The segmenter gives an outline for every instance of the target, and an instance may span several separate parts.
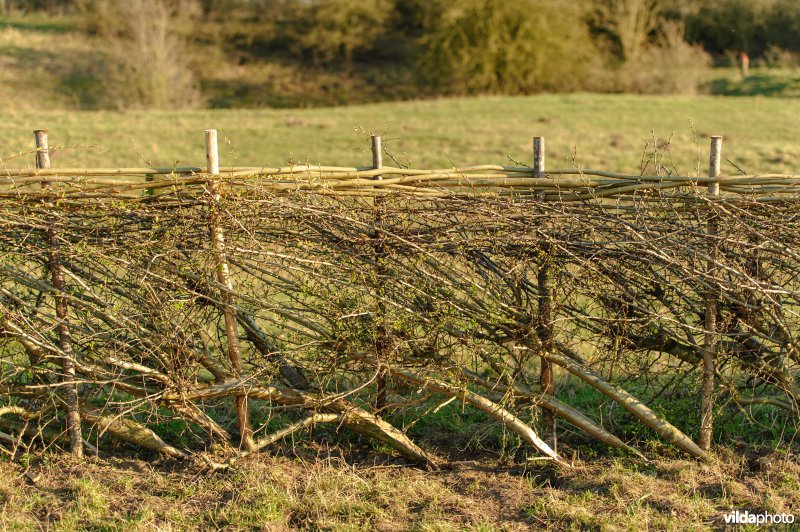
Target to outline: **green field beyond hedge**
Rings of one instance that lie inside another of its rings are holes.
[[[686,175],[707,171],[708,134],[724,134],[723,173],[734,174],[740,172],[727,159],[748,173],[795,172],[800,151],[797,139],[800,116],[800,101],[789,99],[575,94],[438,100],[299,110],[205,110],[114,112],[63,111],[47,112],[11,111],[4,115],[4,127],[0,129],[0,155],[4,167],[22,167],[32,164],[33,129],[49,128],[51,145],[63,147],[54,153],[53,166],[72,167],[166,165],[201,165],[204,160],[203,130],[210,127],[222,130],[222,165],[283,165],[290,162],[347,165],[369,165],[369,132],[381,133],[398,161],[416,167],[444,167],[477,163],[530,163],[532,135],[543,135],[547,138],[548,168],[578,165],[634,173],[653,155],[654,138],[662,164]]]

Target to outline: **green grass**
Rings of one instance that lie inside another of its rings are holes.
[[[29,32],[37,32],[55,34],[61,34],[76,31],[79,22],[76,18],[67,16],[51,16],[44,13],[36,12],[24,13],[26,14],[14,13],[4,15],[0,15],[0,30],[8,28]]]
[[[547,138],[548,168],[573,167],[573,160],[585,168],[601,168],[635,173],[653,150],[653,137],[663,149],[665,139],[673,138],[662,162],[685,174],[707,171],[707,134],[724,134],[723,156],[748,172],[794,172],[800,153],[796,140],[796,124],[800,119],[800,101],[791,99],[609,95],[580,94],[433,100],[300,110],[226,110],[106,112],[8,110],[4,114],[4,128],[0,129],[0,154],[6,167],[30,166],[33,129],[49,128],[51,145],[64,146],[53,155],[53,165],[61,167],[204,164],[203,129],[216,127],[222,131],[222,164],[243,165],[281,165],[291,162],[362,166],[370,162],[368,131],[384,134],[389,149],[401,162],[418,167],[437,167],[481,163],[509,163],[509,157],[524,164],[531,160],[531,135],[543,135]],[[736,168],[724,161],[725,173],[737,173]]]
[[[185,529],[450,530],[602,529],[607,530],[703,530],[722,527],[722,516],[732,509],[798,514],[800,510],[800,467],[788,457],[772,456],[755,469],[726,449],[720,449],[720,460],[711,466],[689,460],[660,458],[647,463],[632,460],[602,459],[586,463],[579,461],[568,471],[539,461],[500,468],[490,463],[461,463],[455,469],[432,473],[408,467],[363,464],[355,467],[337,459],[303,460],[262,455],[225,472],[209,473],[189,466],[178,468],[152,466],[137,460],[88,460],[82,464],[49,454],[27,467],[0,461],[0,529],[52,528],[58,530],[92,529],[115,530]]]

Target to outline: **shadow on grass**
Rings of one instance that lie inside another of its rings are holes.
[[[800,72],[795,73],[758,73],[741,80],[721,78],[710,81],[710,92],[715,95],[734,96],[758,96],[791,98],[800,97]]]

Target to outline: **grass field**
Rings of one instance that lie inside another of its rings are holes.
[[[204,159],[203,129],[219,128],[224,136],[222,164],[243,165],[282,165],[289,162],[357,165],[370,163],[368,132],[383,133],[389,148],[401,162],[417,167],[437,167],[478,163],[508,163],[510,158],[526,164],[531,160],[531,135],[543,135],[547,138],[548,168],[572,167],[573,161],[585,168],[598,168],[629,172],[639,171],[643,156],[653,152],[653,139],[661,149],[672,139],[663,162],[684,175],[707,171],[707,134],[724,134],[724,156],[749,173],[794,172],[800,155],[800,145],[796,142],[800,112],[800,101],[792,99],[610,95],[573,94],[438,100],[313,109],[283,110],[223,110],[118,112],[60,111],[6,111],[0,135],[0,154],[6,167],[31,165],[32,130],[48,127],[52,144],[65,147],[54,154],[53,165],[65,167],[160,165],[200,165]],[[734,166],[724,161],[723,173],[738,173]]]

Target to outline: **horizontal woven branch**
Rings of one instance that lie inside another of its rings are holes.
[[[670,175],[632,175],[596,170],[556,170],[535,178],[532,168],[495,165],[482,165],[447,169],[371,168],[298,165],[279,168],[237,167],[222,168],[220,176],[212,176],[199,167],[147,168],[3,169],[0,178],[0,198],[39,198],[66,197],[96,200],[106,198],[154,201],[154,198],[179,192],[190,196],[204,193],[210,180],[218,180],[231,192],[246,195],[254,191],[279,194],[295,191],[305,191],[317,193],[367,196],[402,193],[426,197],[485,195],[534,195],[545,201],[585,201],[595,199],[629,200],[643,199],[669,191],[683,197],[705,195],[704,188],[710,183],[719,183],[722,192],[732,196],[756,197],[764,201],[800,201],[800,175],[766,174],[722,176],[717,178]],[[41,183],[49,183],[52,188],[43,192]]]

